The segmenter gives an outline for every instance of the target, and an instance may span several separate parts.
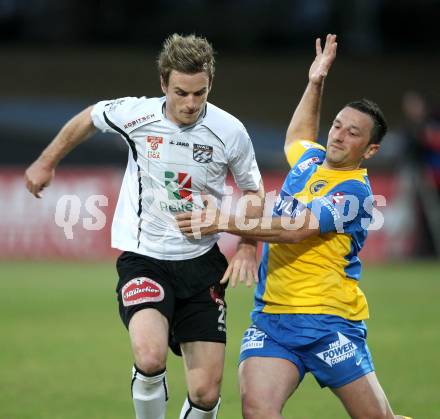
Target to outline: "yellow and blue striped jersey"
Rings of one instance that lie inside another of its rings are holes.
[[[286,177],[273,211],[273,216],[287,216],[294,217],[305,208],[309,208],[319,221],[320,234],[293,244],[272,244],[264,243],[262,258],[259,270],[259,282],[255,291],[255,301],[254,312],[277,313],[327,314],[340,316],[350,320],[360,320],[368,318],[368,308],[366,298],[358,286],[361,272],[361,263],[358,256],[367,236],[367,229],[372,220],[373,198],[366,169],[346,170],[333,170],[322,167],[325,156],[325,148],[318,144],[310,141],[295,141],[288,151],[287,158],[292,168]]]

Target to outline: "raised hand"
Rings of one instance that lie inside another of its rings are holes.
[[[309,82],[319,84],[324,80],[328,73],[334,61],[336,56],[337,44],[336,39],[336,35],[332,34],[328,34],[325,43],[324,50],[322,50],[321,39],[317,37],[315,44],[316,51],[316,55],[315,59],[310,68],[309,73]]]

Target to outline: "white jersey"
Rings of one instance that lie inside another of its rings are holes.
[[[94,125],[103,132],[118,132],[129,144],[129,157],[112,225],[112,247],[142,254],[159,259],[174,260],[190,259],[206,253],[218,239],[218,235],[207,236],[198,240],[186,238],[177,227],[174,216],[179,212],[202,208],[202,194],[212,194],[218,201],[222,199],[228,167],[232,173],[236,183],[241,190],[258,190],[261,178],[255,158],[252,143],[242,123],[230,114],[209,103],[195,124],[188,126],[178,126],[164,116],[165,98],[128,97],[114,100],[97,102],[91,113]]]

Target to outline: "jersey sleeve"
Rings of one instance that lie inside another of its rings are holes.
[[[361,182],[356,180],[352,180],[341,183],[331,190],[324,196],[313,199],[307,206],[319,221],[320,232],[325,233],[334,232],[351,234],[357,232],[367,229],[372,220],[372,206],[373,204],[371,192],[367,186]]]
[[[291,168],[292,167],[301,165],[305,166],[308,162],[313,163],[322,163],[325,157],[325,149],[326,148],[315,142],[306,140],[299,140],[292,143],[292,144],[286,153],[286,157]]]
[[[104,100],[97,103],[92,107],[91,115],[94,126],[102,132],[120,132],[123,128],[124,121],[127,121],[127,115],[138,99],[134,97],[124,97],[126,98],[121,98],[109,100]]]
[[[255,191],[259,189],[261,179],[261,175],[257,164],[253,147],[250,137],[244,127],[236,132],[235,140],[227,151],[228,155],[228,164],[237,185],[241,190],[250,190]]]

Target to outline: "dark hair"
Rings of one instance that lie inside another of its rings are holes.
[[[193,35],[182,36],[175,33],[171,35],[164,41],[162,49],[157,60],[159,72],[163,79],[166,85],[168,85],[169,77],[172,70],[188,74],[193,74],[205,71],[209,78],[210,84],[214,76],[215,64],[214,53],[212,45],[204,38]]]
[[[369,144],[380,144],[387,131],[387,123],[385,119],[384,115],[382,111],[376,103],[367,99],[363,98],[363,99],[355,101],[350,102],[344,106],[349,107],[355,109],[368,115],[372,118],[374,125],[371,134]]]

